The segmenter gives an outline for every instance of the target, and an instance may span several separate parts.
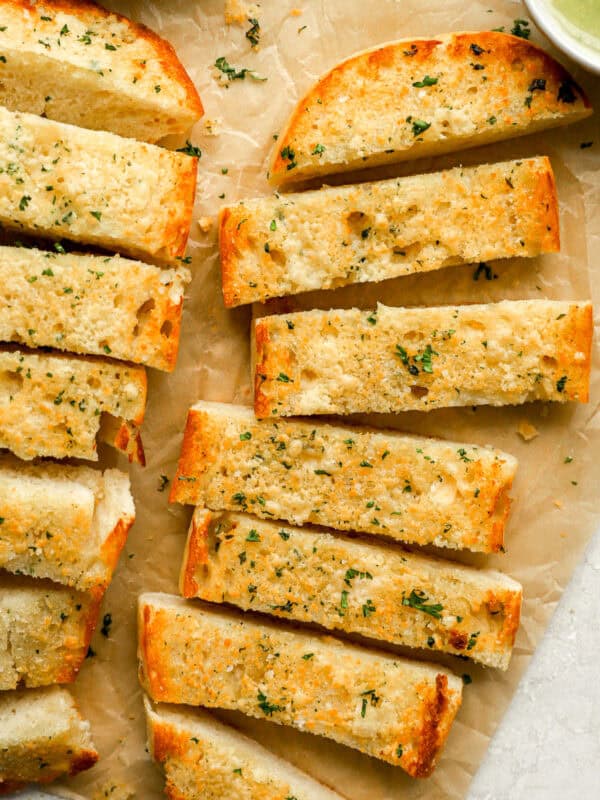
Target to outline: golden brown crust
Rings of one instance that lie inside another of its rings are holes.
[[[205,435],[204,415],[191,408],[188,414],[176,476],[172,485],[169,498],[169,503],[194,503],[198,501],[200,495],[197,485],[197,478],[202,475],[214,460],[214,456],[209,452],[210,442],[209,436]]]
[[[103,544],[100,551],[100,557],[111,575],[116,568],[122,551],[127,539],[128,534],[136,518],[132,517],[125,519],[120,519],[113,530],[106,539]]]
[[[232,307],[236,305],[238,300],[235,289],[237,276],[236,271],[236,258],[239,252],[244,246],[244,233],[237,220],[236,210],[226,207],[221,209],[218,220],[220,257],[224,303],[226,307]]]
[[[180,590],[182,595],[187,598],[196,597],[199,587],[196,578],[197,566],[209,564],[208,542],[210,519],[210,513],[197,509],[192,518],[180,576]]]
[[[99,587],[96,587],[88,593],[94,599],[90,602],[85,621],[85,630],[80,649],[75,653],[68,657],[61,670],[58,674],[56,682],[60,684],[66,684],[71,683],[75,680],[84,661],[87,655],[89,646],[97,625],[99,617],[101,603],[104,595],[104,590]]]
[[[262,387],[266,377],[270,376],[269,355],[269,343],[270,339],[269,334],[268,327],[260,318],[255,324],[254,328],[255,358],[254,383],[254,408],[257,418],[268,418],[274,411],[271,401],[267,395],[263,392]],[[285,372],[286,368],[283,364],[280,371]]]
[[[191,227],[194,205],[197,180],[198,157],[182,156],[188,163],[186,169],[180,169],[170,197],[165,199],[165,212],[168,216],[168,221],[164,226],[163,245],[156,257],[170,262],[184,257]]]
[[[437,758],[446,739],[448,731],[447,719],[450,695],[448,687],[448,680],[446,675],[438,674],[436,678],[435,690],[426,702],[423,714],[419,749],[414,755],[410,765],[404,766],[408,773],[414,777],[423,778],[428,777],[433,770]]]

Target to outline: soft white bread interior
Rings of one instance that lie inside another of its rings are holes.
[[[3,226],[54,240],[64,238],[141,258],[168,262],[184,255],[191,222],[195,193],[197,158],[102,131],[92,131],[0,107],[0,166],[0,217]]]
[[[61,776],[73,775],[94,765],[99,756],[92,742],[89,723],[82,718],[71,696],[66,690],[56,687],[36,689],[0,693],[0,792],[9,792],[28,782],[47,783]]]
[[[146,27],[85,0],[46,0],[42,2],[27,0],[3,0],[0,33],[0,103],[11,110],[28,112],[87,128],[106,130],[128,137],[153,142],[167,135],[186,132],[204,112],[197,91],[170,44]]]
[[[131,460],[144,461],[138,427],[143,422],[146,400],[146,374],[144,368],[99,358],[16,350],[6,345],[0,347],[0,447],[6,448],[26,461],[40,455],[59,458],[76,457],[97,461],[96,438],[102,421],[107,426],[100,434],[102,438],[128,454]]]
[[[297,193],[277,194],[267,198],[247,199],[221,209],[219,231],[223,292],[227,307],[318,289],[329,289],[353,283],[370,282],[462,264],[515,256],[531,256],[559,250],[559,225],[556,189],[549,159],[542,157],[469,167],[459,167],[441,172]]]
[[[197,507],[192,518],[180,578],[182,596],[218,603],[225,603],[294,621],[317,623],[323,627],[402,645],[466,656],[489,666],[507,669],[519,623],[522,586],[499,571],[480,569],[419,555],[400,548],[350,538],[321,529],[294,528],[242,514],[210,512]],[[373,503],[373,515],[378,513]]]
[[[517,466],[516,458],[499,450],[405,434],[394,431],[284,418],[258,421],[249,407],[200,401],[189,410],[179,464],[170,495],[171,501],[205,506],[213,510],[245,511],[264,518],[286,520],[296,525],[311,524],[390,537],[402,541],[494,553],[501,549],[510,505],[509,493]]]
[[[101,471],[82,466],[70,466],[48,462],[27,464],[8,457],[1,457],[0,465],[0,567],[12,573],[50,579],[56,582],[101,597],[110,582],[129,530],[135,519],[135,512],[128,474],[115,469]]]
[[[184,291],[191,278],[189,271],[182,267],[166,269],[119,257],[59,253],[23,248],[0,246],[0,341],[17,342],[30,347],[49,347],[81,354],[104,355],[169,371],[174,370],[178,349]]]
[[[534,43],[498,31],[453,32],[428,39],[408,39],[381,45],[349,57],[325,74],[300,100],[274,147],[270,169],[272,182],[286,184],[308,178],[450,152],[574,122],[593,113],[586,96],[563,67]]]
[[[257,319],[254,326],[255,410],[257,417],[365,412],[393,412],[477,405],[513,405],[535,400],[588,402],[593,326],[591,303],[544,300],[521,300],[484,304],[415,308],[393,308],[380,304],[374,312],[351,309],[303,312]]]
[[[224,724],[202,709],[193,709],[160,704],[154,708],[146,696],[144,701],[147,721],[148,747],[151,757],[163,767],[166,779],[165,795],[172,800],[223,800],[228,797],[240,800],[289,800],[292,796],[296,800],[341,800],[340,796],[230,726]]]
[[[36,687],[73,682],[87,653],[98,618],[99,600],[90,595],[44,580],[34,580],[6,574],[0,570],[0,691],[26,687]]]
[[[238,710],[246,714],[322,735],[400,767],[416,778],[430,775],[458,710],[462,695],[462,681],[443,667],[408,660],[325,637],[280,626],[213,606],[196,605],[166,594],[141,594],[139,601],[139,637],[140,681],[153,700]]]

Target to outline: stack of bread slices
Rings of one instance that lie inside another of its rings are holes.
[[[177,153],[154,144],[169,134],[185,134],[204,112],[199,96],[171,46],[151,31],[86,0],[50,1],[9,0],[0,3],[0,224],[4,232],[0,254],[0,448],[6,452],[0,456],[0,793],[29,781],[43,782],[90,767],[97,759],[89,728],[68,693],[57,685],[73,682],[87,653],[103,599],[135,516],[128,475],[117,469],[98,470],[64,461],[73,458],[97,461],[97,439],[108,443],[143,465],[145,458],[139,431],[146,405],[146,366],[171,372],[176,363],[184,292],[191,275],[184,265],[195,194],[197,160],[190,145]]]
[[[170,500],[195,506],[182,566],[179,596],[145,593],[139,601],[140,682],[151,697],[147,707],[151,754],[164,766],[170,797],[329,797],[328,790],[303,785],[292,768],[265,770],[265,752],[202,713],[166,704],[233,710],[326,737],[422,777],[431,774],[460,706],[463,683],[453,670],[426,659],[428,653],[457,655],[494,669],[507,669],[519,624],[522,588],[509,576],[418,551],[423,545],[486,554],[502,552],[517,459],[494,448],[306,417],[310,415],[418,411],[461,405],[509,405],[532,400],[585,402],[588,396],[592,318],[589,302],[508,300],[494,304],[428,308],[336,309],[333,294],[330,310],[264,315],[253,322],[254,409],[202,401],[191,408]],[[511,256],[536,257],[559,249],[558,205],[552,167],[545,156],[372,182],[297,191],[335,174],[435,155],[574,122],[592,113],[586,97],[564,69],[533,43],[499,32],[474,32],[395,42],[358,54],[332,69],[303,97],[277,141],[269,172],[279,191],[273,196],[243,200],[220,211],[220,247],[225,305],[234,306],[286,296],[288,313],[297,294]],[[416,658],[401,656],[389,646],[412,648]]]

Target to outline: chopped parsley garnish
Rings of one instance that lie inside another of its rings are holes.
[[[399,744],[396,749],[396,757],[398,758],[402,758],[403,752],[403,746],[400,744]]]
[[[280,537],[285,541],[289,540],[290,536],[290,533],[282,529],[278,532]]]
[[[443,607],[441,604],[426,604],[429,599],[425,592],[413,589],[407,598],[403,593],[402,602],[402,606],[407,606],[427,614],[437,619],[441,619]]]
[[[235,493],[232,497],[232,501],[239,504],[244,505],[246,504],[246,497],[244,493],[238,492],[239,493]]]
[[[527,90],[531,93],[535,91],[545,91],[546,87],[546,79],[542,78],[534,78],[531,82]]]
[[[365,460],[364,460],[360,462],[360,467],[369,468],[373,468],[373,465],[369,462]]]
[[[302,656],[303,661],[304,660],[309,660],[313,658],[314,657],[314,653],[307,653]]]
[[[431,127],[431,123],[422,120],[416,119],[412,121],[412,127],[413,135],[416,137],[423,133]]]
[[[315,469],[314,472],[314,474],[319,475],[331,476],[332,473],[328,472],[327,470],[321,469]]]
[[[376,608],[370,599],[367,599],[366,603],[362,607],[363,617],[367,617],[376,612]]]
[[[255,47],[259,44],[261,32],[259,21],[255,18],[248,18],[248,22],[250,23],[251,27],[246,31],[245,36],[250,42],[252,47]]]
[[[457,452],[461,460],[465,462],[466,463],[472,462],[473,460],[474,459],[468,458],[466,450],[463,448],[459,448]]]
[[[247,538],[246,536],[246,541],[251,542],[260,542],[261,540],[260,536],[256,530],[252,528],[249,532]]]
[[[564,375],[556,382],[556,388],[558,392],[563,392],[567,381],[567,377],[568,376]]]
[[[531,32],[528,20],[522,19],[515,19],[513,22],[513,26],[511,30],[511,34],[518,37],[525,39],[529,39]]]
[[[258,81],[266,81],[267,77],[262,77],[258,75],[252,70],[248,68],[242,68],[238,69],[235,67],[230,65],[225,57],[220,57],[216,59],[214,66],[227,77],[228,82],[232,82],[234,80],[244,80],[248,76],[252,79]]]
[[[325,146],[321,144],[317,144],[311,153],[313,155],[320,155],[326,150]]]
[[[270,716],[274,713],[283,710],[283,706],[278,705],[270,703],[266,697],[263,692],[259,691],[257,697],[259,708],[263,711],[265,715]]]
[[[271,605],[271,610],[278,610],[284,612],[291,613],[293,609],[293,605],[297,604],[289,600],[285,604],[281,605]]]
[[[462,680],[464,685],[468,685],[472,683],[472,677],[468,674],[464,673],[462,676]]]
[[[101,221],[101,219],[102,215],[100,211],[90,211],[90,214],[94,217],[99,221]]]
[[[239,437],[241,441],[247,441],[252,439],[252,435],[250,431],[246,431],[248,432],[241,433]]]
[[[277,227],[277,224],[275,219],[272,219],[269,227],[271,231],[276,231]]]
[[[31,196],[27,195],[25,195],[21,197],[19,204],[19,208],[22,212],[26,209],[29,204],[31,200]]]
[[[157,491],[162,492],[164,492],[166,488],[170,481],[167,475],[161,474],[160,477],[159,481],[159,485]]]
[[[106,613],[103,617],[101,630],[100,631],[104,637],[108,638],[110,632],[110,628],[112,624],[112,617],[111,613]]]
[[[295,159],[295,151],[287,145],[280,151],[281,158],[289,161],[287,168],[288,171],[296,167],[297,163]]]
[[[475,43],[470,44],[470,50],[477,56],[481,55],[484,51],[484,49]]]
[[[423,79],[419,81],[413,82],[413,87],[422,88],[432,86],[438,83],[438,78],[430,77],[429,75],[425,75]]]
[[[375,707],[380,703],[380,698],[372,688],[361,693],[362,700],[361,709],[361,717],[364,718],[366,714],[366,711],[370,701],[371,706]]]
[[[561,82],[558,92],[557,97],[558,100],[564,103],[570,104],[574,103],[577,99],[577,95],[574,91],[575,84],[570,80],[568,79]]]
[[[480,262],[473,274],[473,280],[477,282],[482,274],[483,274],[486,280],[490,281],[498,277],[492,270],[486,262]]]
[[[480,631],[476,631],[478,632],[471,633],[467,645],[467,650],[471,650],[476,645],[478,636],[480,635]]]
[[[285,373],[281,372],[280,372],[276,380],[280,382],[286,383],[293,382]]]
[[[190,140],[186,140],[186,146],[177,149],[177,152],[181,152],[194,157],[200,158],[202,154],[200,149],[192,144]]]

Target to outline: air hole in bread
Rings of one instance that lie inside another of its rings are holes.
[[[173,323],[169,320],[165,320],[162,325],[160,329],[160,333],[166,338],[170,337],[173,329]]]
[[[134,335],[138,335],[141,329],[148,319],[157,304],[153,298],[149,298],[143,303],[140,306],[136,312],[137,323],[133,331]]]
[[[280,266],[284,266],[287,260],[285,254],[281,250],[274,248],[269,251],[269,255],[274,262]]]
[[[543,356],[543,360],[542,358],[544,364],[550,367],[556,367],[558,364],[556,358],[548,356]]]
[[[123,301],[123,295],[119,294],[116,294],[113,298],[113,304],[115,308],[116,308],[120,307]]]
[[[514,59],[511,63],[511,67],[513,71],[523,71],[524,67],[523,61],[520,59]]]
[[[19,372],[5,370],[0,373],[0,393],[7,395],[13,395],[17,393],[21,390],[23,383],[23,375]]]
[[[363,212],[357,211],[352,211],[347,215],[346,220],[351,231],[355,235],[363,237],[366,230],[367,232],[371,224],[371,218]]]
[[[94,375],[90,375],[87,379],[87,384],[90,388],[94,388],[95,389],[99,388],[101,384],[99,379],[95,376]]]
[[[467,93],[470,94],[476,94],[478,91],[478,87],[476,86],[472,86],[468,88]]]
[[[419,341],[423,339],[423,332],[416,330],[410,330],[402,335],[402,339],[408,341],[415,341],[419,340]]]
[[[428,395],[429,391],[428,387],[424,387],[416,385],[412,385],[410,388],[411,393],[416,397],[420,399]]]

